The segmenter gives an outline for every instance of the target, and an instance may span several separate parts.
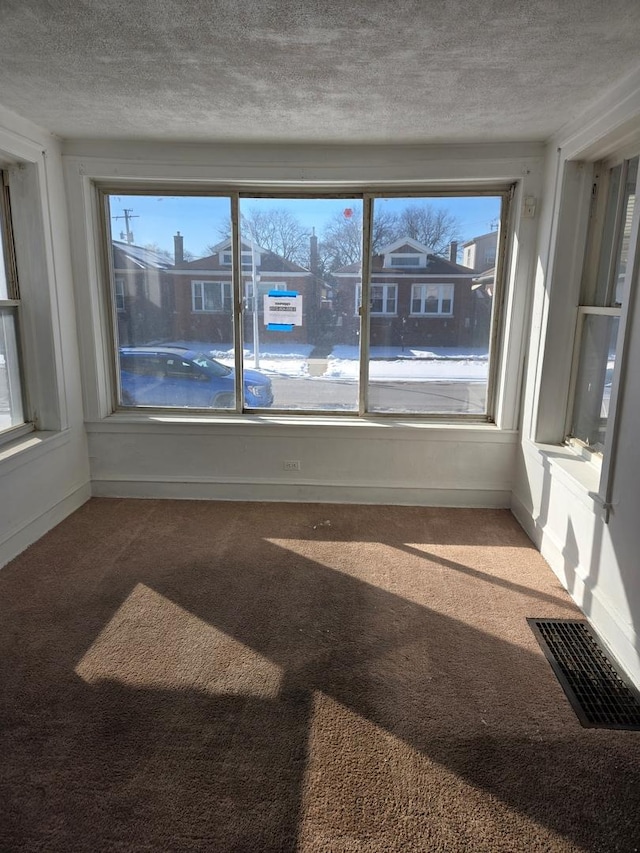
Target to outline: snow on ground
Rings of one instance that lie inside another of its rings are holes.
[[[488,352],[481,348],[464,348],[370,347],[369,375],[371,380],[420,381],[486,381],[488,369]],[[328,358],[325,373],[319,376],[310,377],[308,360],[313,348],[311,344],[290,343],[264,343],[259,354],[258,369],[269,374],[294,378],[311,378],[315,381],[336,380],[356,381],[359,376],[359,351],[357,346],[342,345],[334,347]],[[212,345],[205,342],[175,342],[180,345],[208,353],[211,357],[229,366],[233,366],[234,359],[233,347],[229,344]],[[253,348],[250,344],[244,346],[244,363],[247,368],[255,368]]]

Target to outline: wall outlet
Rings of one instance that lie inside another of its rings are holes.
[[[284,460],[283,466],[284,470],[291,471],[301,471],[301,464],[300,460]]]

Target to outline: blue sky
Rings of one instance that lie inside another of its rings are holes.
[[[123,214],[125,208],[131,212],[130,227],[137,245],[155,244],[173,254],[173,237],[178,230],[184,236],[184,248],[197,256],[203,256],[206,246],[214,244],[221,239],[219,230],[230,218],[229,198],[189,196],[177,197],[112,195],[110,199],[113,239],[120,239],[125,229]],[[408,204],[426,203],[433,208],[444,208],[459,219],[462,241],[487,232],[496,227],[500,208],[500,199],[495,197],[450,198],[410,199],[392,198],[375,200],[374,210],[386,208],[396,213]],[[337,199],[241,199],[241,208],[287,208],[309,232],[313,226],[320,238],[324,223],[335,215],[348,209],[361,210],[361,200]]]

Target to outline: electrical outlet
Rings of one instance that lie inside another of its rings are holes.
[[[283,467],[284,465],[284,470],[291,471],[301,471],[301,464],[300,460],[284,460]]]

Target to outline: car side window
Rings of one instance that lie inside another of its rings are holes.
[[[208,377],[200,370],[191,362],[187,360],[175,358],[167,358],[166,376],[170,377],[198,381]]]

